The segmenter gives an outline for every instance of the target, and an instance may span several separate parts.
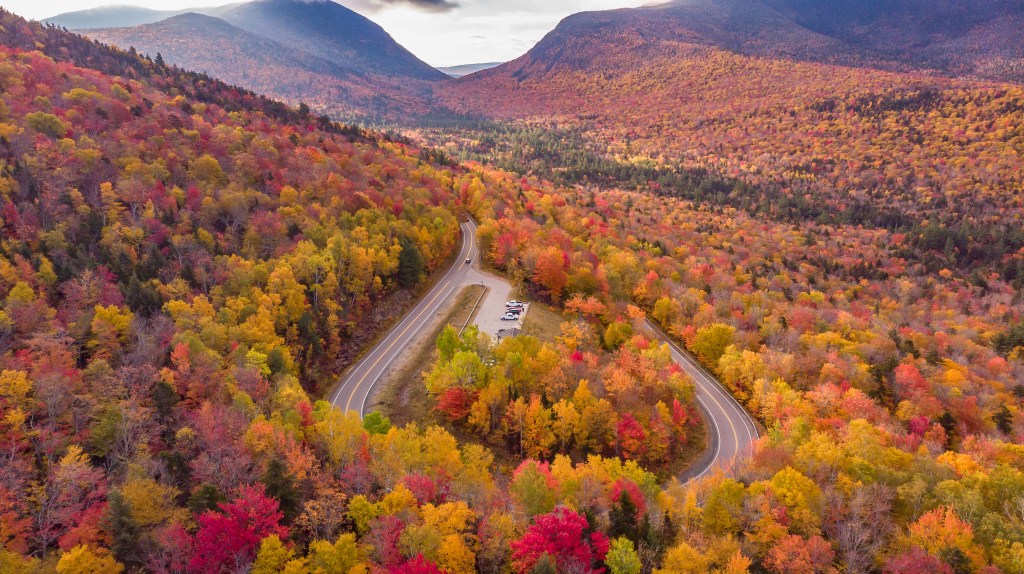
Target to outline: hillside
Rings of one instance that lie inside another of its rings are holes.
[[[212,14],[238,27],[290,47],[339,64],[366,75],[378,75],[395,78],[426,80],[441,80],[444,75],[420,60],[399,44],[377,24],[355,12],[331,0],[254,0],[250,2],[232,4],[211,10]]]
[[[623,26],[640,32],[644,38],[704,45],[746,54],[888,70],[932,70],[953,75],[978,76],[997,80],[1022,81],[1020,73],[1024,59],[1024,39],[1015,27],[1024,17],[1024,3],[1014,0],[986,0],[981,2],[906,0],[894,2],[847,2],[827,0],[674,0],[667,3],[640,8],[576,14],[565,19],[534,51],[551,54],[561,46]]]
[[[687,196],[795,222],[807,219],[878,226],[921,234],[931,223],[943,228],[934,235],[957,245],[956,257],[968,263],[983,259],[994,262],[1024,246],[1017,224],[1024,209],[1018,189],[1023,185],[1024,131],[1024,91],[1016,85],[955,80],[914,72],[883,71],[739,54],[676,35],[670,18],[636,19],[647,11],[626,10],[570,17],[526,55],[505,65],[435,87],[436,98],[450,109],[494,118],[580,131],[591,155],[620,162],[627,171],[647,162],[674,169],[707,171],[723,178],[710,193]],[[657,174],[640,183],[647,190],[661,177]],[[658,192],[674,194],[669,185]]]
[[[190,13],[139,26],[83,30],[90,38],[125,48],[133,47],[153,58],[159,52],[164,60],[187,69],[204,71],[235,84],[294,103],[304,102],[321,112],[343,117],[401,116],[425,112],[426,106],[424,98],[429,82],[447,77],[422,62],[398,44],[379,26],[350,10],[330,1],[304,2],[300,0],[258,0],[202,10],[203,14]]]
[[[921,0],[874,0],[852,3],[834,0],[762,0],[768,5],[810,30],[916,65],[932,67],[952,73],[1020,82],[1024,80],[1024,40],[1019,27],[1024,18],[1024,4],[1018,0],[945,0],[937,2]]]
[[[188,12],[156,23],[127,28],[87,30],[88,36],[113,45],[133,48],[152,57],[159,53],[165,62],[206,73],[231,83],[295,103],[304,102],[321,112],[328,112],[338,116],[357,116],[399,108],[415,108],[415,103],[402,97],[402,93],[390,79],[377,76],[366,76],[347,66],[284,45],[233,26],[220,19]]]
[[[1019,278],[961,273],[901,233],[869,226],[754,217],[742,210],[589,185],[561,188],[542,180],[448,160],[442,152],[330,122],[226,84],[0,12],[0,448],[0,571],[21,574],[238,572],[440,574],[565,572],[627,574],[1017,573],[1024,562],[1024,302]],[[363,420],[316,400],[350,358],[397,318],[432,271],[446,268],[463,213],[477,219],[481,258],[522,286],[523,296],[564,313],[556,335],[491,341],[445,329],[420,381],[444,426],[394,426],[377,414]],[[671,353],[643,334],[649,317],[689,349],[765,427],[750,459],[691,483],[664,482],[649,470],[677,459],[697,420],[692,386],[671,361]],[[497,445],[521,455],[501,464],[483,443]],[[1004,269],[1024,261],[1024,252],[1006,257]]]
[[[89,32],[90,36],[115,45],[135,48],[141,53],[153,56],[160,53],[164,61],[211,75],[233,84],[248,85],[267,82],[258,78],[266,74],[280,84],[276,91],[299,95],[303,88],[308,91],[318,82],[340,81],[353,77],[352,71],[340,65],[285,46],[233,26],[223,20],[195,13],[187,13],[168,18],[161,21],[132,28],[97,29]],[[213,46],[217,49],[206,49]]]
[[[592,64],[599,65],[600,58],[584,49],[577,49],[595,38],[611,40],[623,29],[634,31],[639,39],[654,42],[684,42],[689,44],[713,46],[741,53],[840,63],[864,62],[870,54],[844,41],[809,30],[757,0],[677,0],[672,2],[642,8],[578,13],[565,19],[528,53],[531,59],[549,64],[582,67]]]

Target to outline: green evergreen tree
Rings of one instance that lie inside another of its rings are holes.
[[[637,507],[628,492],[623,491],[618,500],[612,507],[609,513],[610,525],[607,535],[611,538],[626,537],[636,545],[639,541],[639,533],[637,521]]]
[[[419,281],[426,268],[425,262],[421,253],[413,241],[404,236],[399,238],[399,244],[401,248],[398,259],[397,279],[400,286],[408,288],[414,287]]]
[[[180,401],[177,392],[168,382],[160,380],[156,383],[151,391],[151,395],[158,419],[162,422],[169,420],[171,416],[173,407]]]
[[[216,510],[219,503],[226,501],[225,495],[214,485],[208,483],[200,486],[190,497],[187,504],[188,508],[195,514],[199,514],[207,510]]]
[[[119,491],[113,491],[108,498],[108,505],[106,513],[104,526],[111,536],[111,550],[119,562],[130,564],[136,561],[138,556],[139,528],[132,515],[130,506]]]
[[[289,522],[297,516],[301,505],[294,480],[283,461],[275,457],[268,464],[262,481],[266,488],[266,493],[278,500],[280,510],[283,512],[285,519]]]

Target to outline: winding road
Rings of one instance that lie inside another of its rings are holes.
[[[477,248],[475,240],[476,225],[471,221],[461,223],[462,241],[459,253],[452,266],[411,311],[370,351],[361,358],[349,369],[329,396],[330,403],[344,411],[355,411],[362,417],[374,387],[391,365],[418,336],[425,335],[436,313],[456,292],[470,280],[473,264],[477,262]],[[468,257],[472,263],[464,263]]]
[[[479,270],[478,249],[475,240],[476,224],[470,220],[461,225],[462,241],[459,253],[452,266],[419,302],[387,335],[349,369],[329,396],[329,402],[345,411],[354,411],[363,416],[375,386],[391,366],[416,339],[426,335],[434,318],[440,310],[461,287],[472,284],[486,284],[489,288],[488,299],[506,299],[512,288],[507,282]],[[754,421],[732,396],[691,355],[676,344],[648,318],[646,327],[654,337],[669,346],[673,360],[693,379],[696,387],[696,397],[708,423],[709,447],[680,477],[686,481],[698,479],[717,469],[730,470],[735,462],[747,456],[759,433]]]
[[[673,359],[695,382],[697,400],[708,424],[709,446],[680,477],[684,481],[696,480],[718,469],[729,471],[735,463],[750,455],[754,442],[759,436],[758,429],[752,418],[731,394],[688,352],[681,348],[648,318],[646,322],[647,329],[661,342],[668,345]]]

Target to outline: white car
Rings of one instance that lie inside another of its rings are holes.
[[[514,321],[518,319],[518,316],[512,313],[506,313],[505,315],[501,317],[501,320],[506,321]]]
[[[520,301],[512,300],[506,302],[506,308],[520,308],[524,307],[525,304]]]

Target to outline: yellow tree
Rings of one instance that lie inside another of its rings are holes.
[[[543,406],[538,395],[533,395],[528,406],[525,414],[521,448],[526,456],[530,458],[543,458],[549,456],[555,440],[555,434],[552,429],[552,416],[551,411]]]
[[[363,563],[366,554],[356,541],[355,534],[351,533],[343,533],[333,544],[324,540],[317,540],[309,544],[308,561],[308,567],[313,574],[331,574],[335,573],[352,574],[366,571],[366,567]]]
[[[56,569],[57,574],[119,574],[124,571],[124,566],[107,553],[94,550],[85,545],[79,545],[62,554],[57,564]]]
[[[736,329],[730,325],[715,323],[697,330],[689,346],[706,364],[717,367],[719,360],[725,352],[728,346],[732,345]]]
[[[552,428],[553,432],[559,443],[559,448],[560,452],[566,452],[570,446],[574,437],[579,433],[580,420],[580,416],[574,405],[569,401],[562,399],[552,406],[552,411],[554,418]]]
[[[104,306],[96,305],[94,309],[94,315],[91,325],[91,336],[88,342],[88,346],[93,352],[94,358],[110,358],[119,356],[127,342],[133,314],[127,309],[123,310],[115,305]]]

